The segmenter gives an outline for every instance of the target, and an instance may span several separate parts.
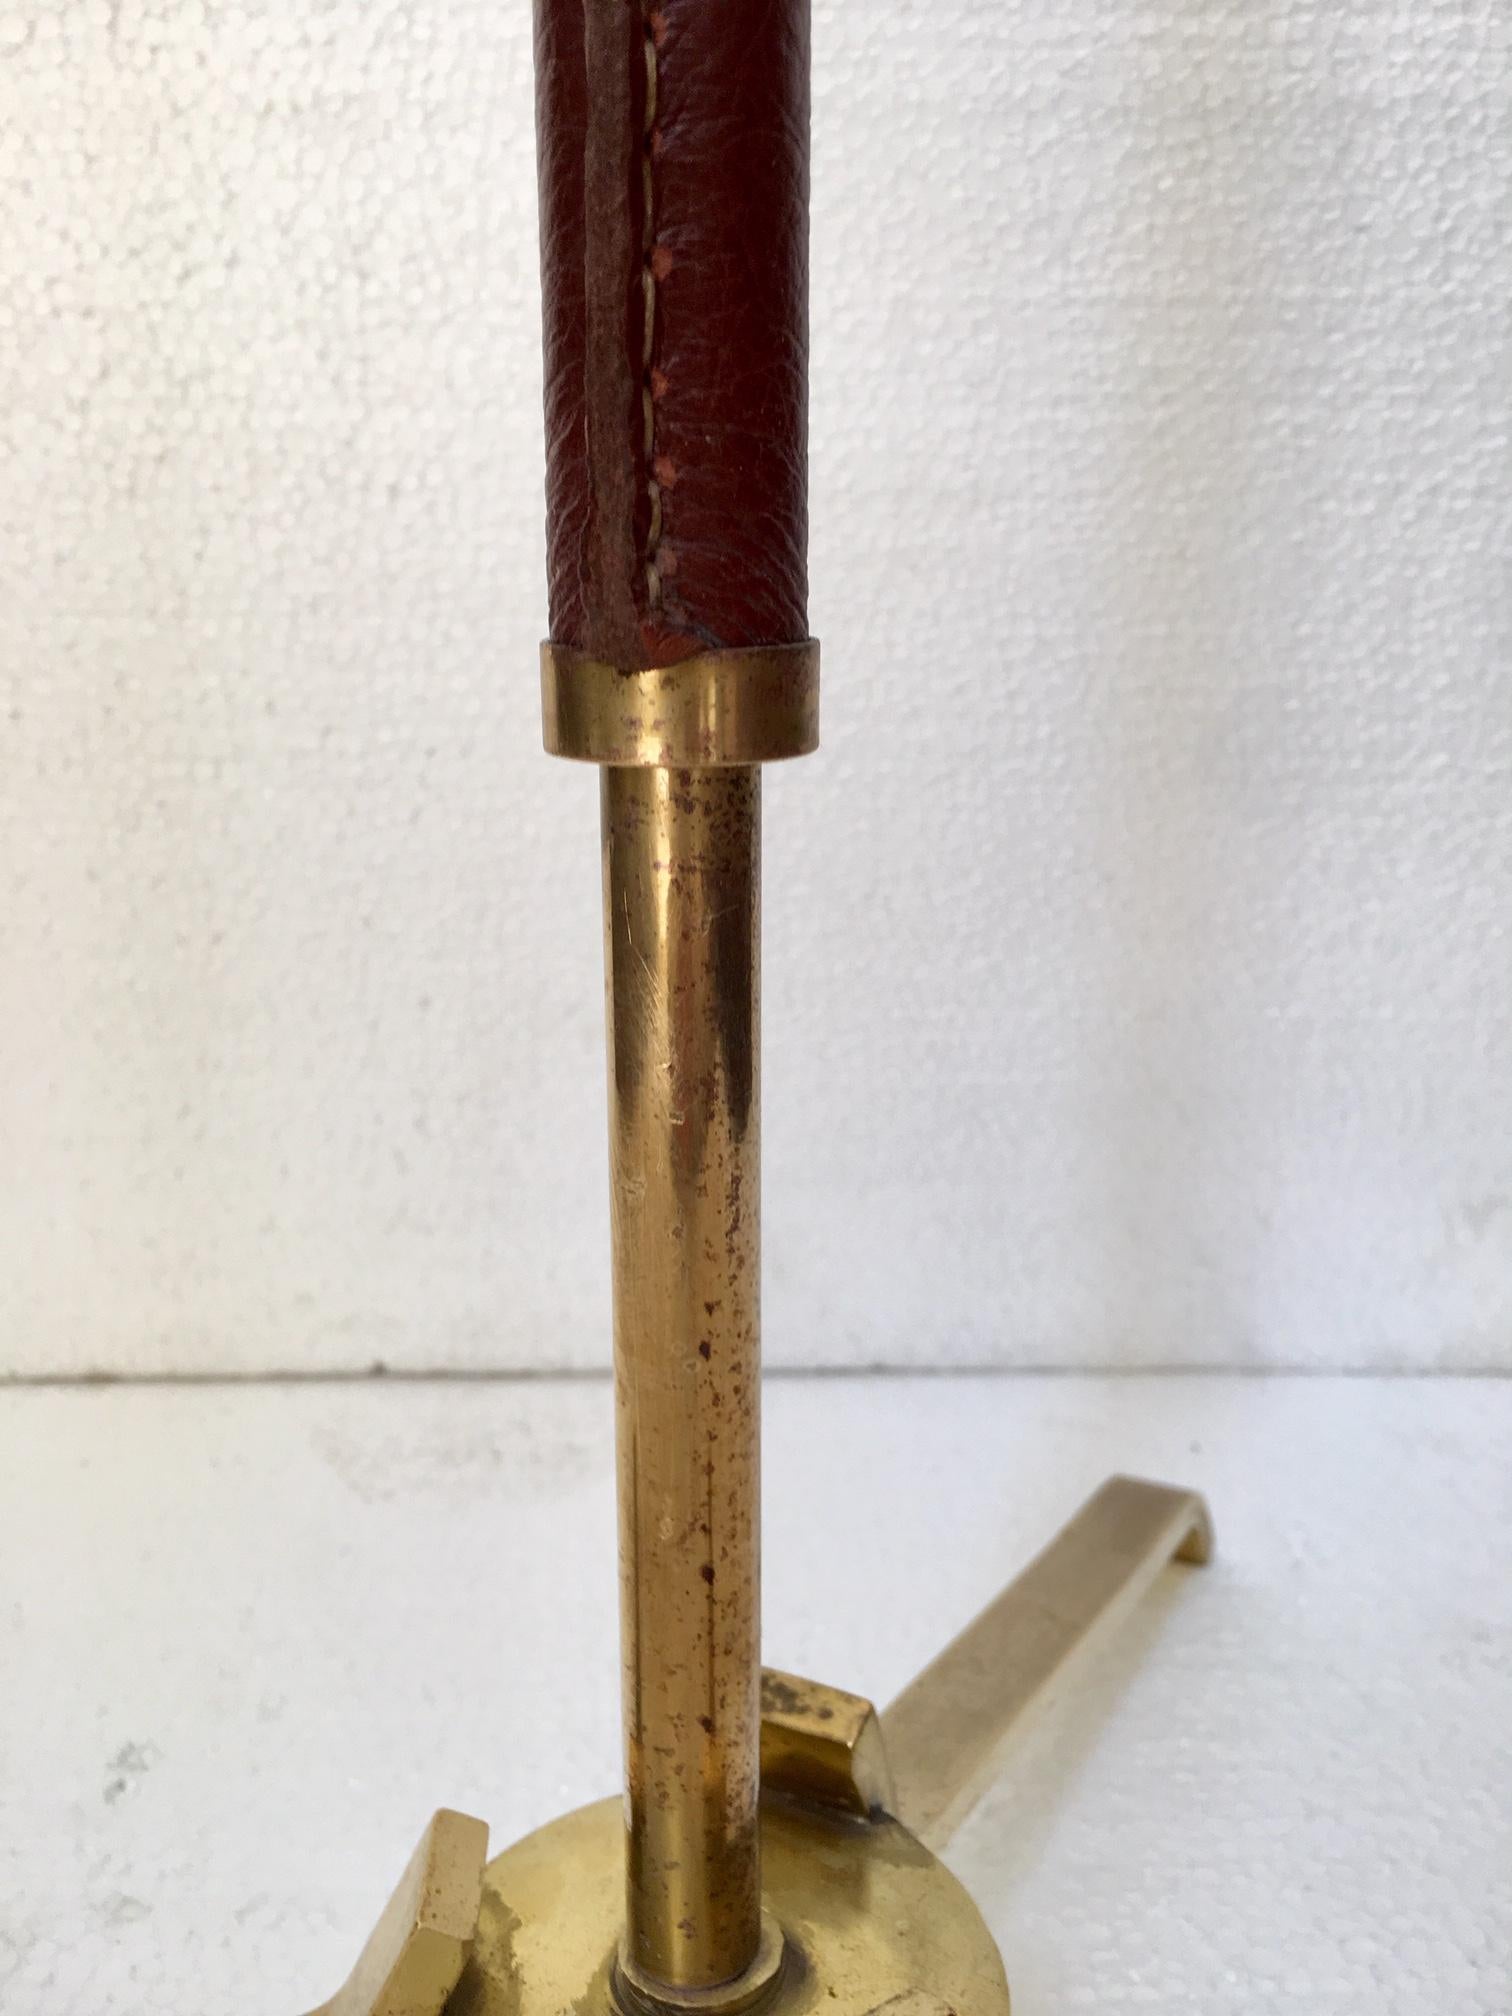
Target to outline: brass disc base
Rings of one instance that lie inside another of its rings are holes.
[[[907,1998],[907,2016],[1009,2016],[1009,1991],[997,1947],[969,1894],[936,1857],[896,1820],[848,1818],[769,1797],[763,1804],[761,1830],[764,1901],[783,1936],[783,1963],[759,2007],[778,2016],[862,2016]],[[624,1807],[617,1797],[581,1809],[538,1830],[487,1864],[474,1947],[446,2008],[449,2016],[627,2016],[616,1963],[624,1916]]]

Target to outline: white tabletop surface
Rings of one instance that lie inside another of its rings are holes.
[[[1512,1381],[955,1376],[773,1379],[766,1394],[766,1658],[885,1701],[1113,1468],[1201,1486],[1214,1504],[1220,1553],[1209,1571],[1175,1570],[1105,1659],[1073,1686],[949,1851],[1003,1944],[1018,2015],[1073,2010],[1507,2016],[1512,2009]],[[614,1788],[617,1766],[610,1388],[602,1380],[0,1389],[0,2009],[8,2016],[294,2016],[333,1991],[434,1807],[445,1802],[485,1816],[498,1847],[557,1812]]]

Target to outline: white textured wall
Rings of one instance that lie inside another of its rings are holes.
[[[769,781],[767,1340],[775,1361],[1512,1365],[1512,342],[1512,28],[1500,1],[947,0],[886,8],[829,0],[817,14],[812,613],[827,650],[826,753]],[[3,0],[0,36],[0,1363],[17,1372],[600,1362],[607,1318],[593,780],[537,754],[534,648],[543,617],[533,170],[526,8],[490,0]]]

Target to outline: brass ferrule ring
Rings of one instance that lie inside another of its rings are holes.
[[[812,639],[799,644],[707,651],[667,666],[626,670],[549,641],[541,645],[543,740],[548,753],[607,766],[698,769],[759,764],[808,754],[818,746],[819,644]]]

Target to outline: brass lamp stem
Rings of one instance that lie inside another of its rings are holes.
[[[622,669],[554,644],[542,646],[543,737],[551,752],[600,764],[603,864],[626,1808],[626,1919],[618,1966],[623,1999],[733,2015],[776,1977],[782,1940],[762,1910],[759,1816],[761,1717],[759,1627],[759,919],[761,762],[804,754],[818,744],[818,646],[811,643],[702,653],[664,668]]]
[[[630,1982],[646,1991],[710,1989],[749,1972],[760,1946],[759,1790],[759,770],[741,768],[605,768],[602,801],[627,1848],[627,1931],[620,1962]]]

